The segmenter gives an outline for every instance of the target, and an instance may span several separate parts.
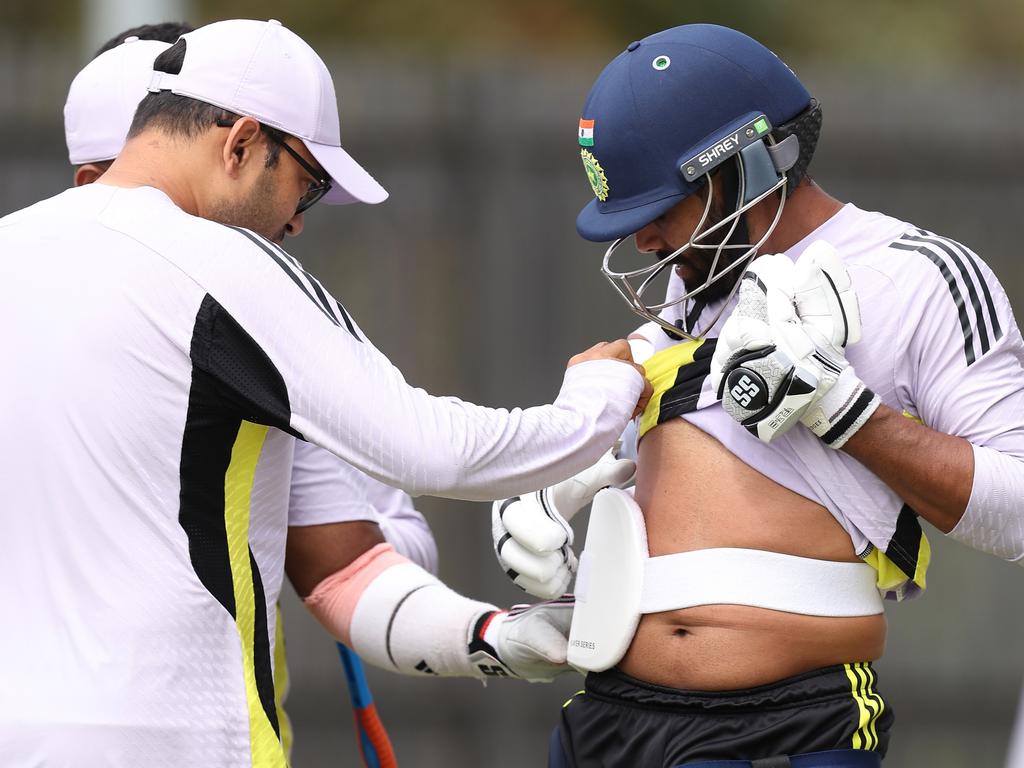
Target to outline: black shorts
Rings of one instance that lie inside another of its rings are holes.
[[[671,768],[689,763],[714,760],[754,760],[842,749],[869,750],[885,756],[894,715],[876,689],[876,675],[870,663],[855,663],[824,668],[749,690],[706,692],[673,689],[639,681],[616,670],[587,674],[584,690],[572,697],[563,707],[557,742],[553,738],[552,749],[561,747],[563,764],[575,768],[618,767]]]

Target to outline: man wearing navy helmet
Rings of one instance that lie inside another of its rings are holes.
[[[712,25],[687,25],[632,43],[601,72],[582,109],[578,146],[595,198],[578,214],[577,229],[588,241],[610,241],[602,271],[645,323],[633,336],[633,345],[656,389],[638,423],[639,456],[635,498],[613,488],[596,494],[578,574],[569,661],[588,673],[585,690],[568,702],[552,742],[552,765],[878,766],[888,744],[893,712],[877,690],[873,662],[884,650],[886,628],[881,599],[909,598],[923,591],[930,550],[919,517],[961,542],[1014,562],[1024,562],[1024,379],[1020,367],[1024,346],[1002,287],[985,263],[960,243],[830,197],[806,174],[821,128],[821,109],[788,67],[768,49],[740,32]],[[564,584],[575,562],[563,537],[541,542],[508,526],[518,584]],[[620,266],[623,252],[633,244],[653,262],[642,268]]]

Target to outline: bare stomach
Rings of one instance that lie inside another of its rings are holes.
[[[635,498],[644,512],[651,556],[716,547],[742,547],[835,561],[858,562],[848,535],[825,508],[785,488],[746,465],[713,438],[680,418],[654,428],[641,442]],[[761,685],[832,664],[877,660],[884,651],[886,631],[885,615],[845,618],[816,617],[737,605],[709,605],[643,616],[631,645],[618,668],[637,679],[671,687],[696,690],[726,690]]]

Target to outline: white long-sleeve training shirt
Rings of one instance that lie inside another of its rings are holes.
[[[376,479],[416,492],[486,500],[525,492],[567,477],[593,463],[623,430],[644,382],[634,369],[611,360],[569,368],[556,404],[522,410],[489,409],[414,389],[362,334],[341,305],[288,254],[254,234],[187,215],[154,188],[123,189],[97,184],[72,190],[0,219],[0,337],[5,382],[0,427],[10,438],[0,450],[0,535],[6,546],[0,572],[7,621],[0,635],[0,656],[9,661],[0,694],[0,764],[87,766],[283,766],[271,677],[272,608],[280,591],[294,435],[318,444]]]
[[[815,240],[825,240],[836,248],[850,272],[860,304],[863,327],[862,340],[845,351],[857,374],[888,406],[935,429],[1024,461],[1024,343],[1002,286],[985,262],[963,245],[891,217],[848,205],[785,253],[795,260]],[[787,488],[826,507],[850,535],[857,553],[878,570],[878,584],[888,597],[900,599],[918,594],[924,587],[930,549],[916,513],[868,469],[846,453],[828,448],[810,431],[799,425],[767,446],[731,419],[723,410],[707,379],[712,346],[729,312],[725,311],[711,329],[700,325],[705,318],[714,318],[720,303],[705,307],[694,328],[707,337],[690,373],[679,373],[678,383],[661,395],[655,380],[656,424],[679,415],[714,437],[746,463]],[[651,322],[638,330],[663,353],[676,344]],[[686,309],[678,305],[662,313],[670,323],[682,318]],[[682,282],[673,274],[668,289],[668,299],[681,295]],[[657,357],[646,361],[649,376],[658,364]]]

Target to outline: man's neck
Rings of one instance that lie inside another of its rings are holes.
[[[797,188],[786,201],[780,221],[760,250],[760,253],[780,253],[788,250],[826,222],[843,208],[844,203],[830,196],[812,181],[808,180]],[[758,214],[763,220],[764,229],[758,228],[763,232],[770,224],[775,212],[776,199],[770,198],[758,206]],[[764,205],[770,201],[771,211]]]
[[[97,183],[126,188],[149,186],[164,192],[176,206],[193,215],[198,215],[199,202],[188,179],[188,170],[194,158],[193,148],[181,142],[176,141],[156,130],[148,130],[128,140],[118,157]]]

